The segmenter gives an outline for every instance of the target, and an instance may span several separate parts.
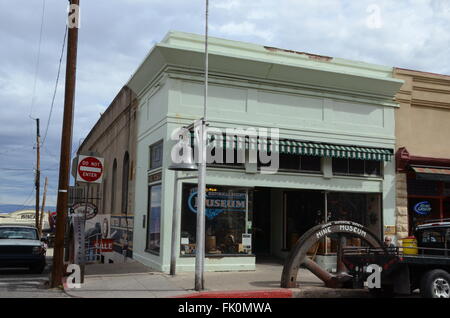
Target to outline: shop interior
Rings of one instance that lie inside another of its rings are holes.
[[[382,233],[382,214],[381,193],[364,193],[332,192],[313,190],[282,189],[262,187],[245,188],[208,185],[206,200],[206,257],[241,256],[256,256],[257,262],[272,259],[284,259],[297,241],[307,230],[318,224],[336,220],[349,220],[362,224],[381,237]],[[183,203],[181,225],[181,257],[195,256],[196,205],[196,184],[183,184]],[[331,255],[336,255],[337,240],[328,237],[309,252],[315,257]],[[359,246],[363,243],[356,239],[352,239],[346,245],[353,246]]]

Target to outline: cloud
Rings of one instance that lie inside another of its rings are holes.
[[[272,31],[264,30],[261,29],[255,24],[247,21],[239,23],[232,22],[219,26],[214,26],[213,29],[217,31],[226,36],[237,36],[251,38],[258,38],[263,40],[272,41],[273,37]]]

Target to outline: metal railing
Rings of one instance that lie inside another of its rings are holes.
[[[102,237],[102,233],[97,233],[85,238],[85,248],[86,262],[96,262],[100,261],[101,257],[101,253],[99,248],[95,246],[95,242],[100,241]]]
[[[450,249],[444,248],[418,247],[414,246],[402,246],[398,247],[386,247],[385,249],[381,248],[365,247],[347,247],[343,248],[343,255],[366,255],[370,256],[377,255],[386,255],[399,256],[410,256],[431,257],[435,257],[439,256],[450,257]],[[404,250],[409,249],[417,250],[417,254],[415,253],[405,253]]]

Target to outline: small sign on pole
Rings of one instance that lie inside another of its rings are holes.
[[[78,159],[77,174],[76,182],[99,183],[101,183],[103,174],[104,166],[104,159],[99,157],[87,156],[80,155]]]
[[[71,215],[76,215],[81,216],[86,220],[88,220],[94,218],[97,214],[98,210],[96,206],[94,204],[85,202],[87,203],[77,203],[71,207],[70,211]]]

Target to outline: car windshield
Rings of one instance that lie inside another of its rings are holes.
[[[10,227],[0,227],[0,239],[19,239],[36,240],[38,239],[36,230],[32,228]]]
[[[445,241],[445,234],[444,230],[424,230],[422,233],[422,243],[444,243]]]

